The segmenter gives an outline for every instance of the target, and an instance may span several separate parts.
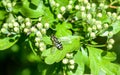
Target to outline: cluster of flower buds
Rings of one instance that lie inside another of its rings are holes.
[[[67,53],[66,56],[62,61],[62,63],[68,66],[68,68],[72,70],[75,69],[75,62],[73,58],[73,53]]]

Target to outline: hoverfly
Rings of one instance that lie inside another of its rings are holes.
[[[51,38],[52,43],[58,50],[62,50],[63,48],[62,43],[57,39],[59,38],[55,37],[52,33]]]

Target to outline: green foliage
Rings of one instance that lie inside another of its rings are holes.
[[[21,1],[13,0],[2,0],[0,3],[0,53],[1,57],[0,58],[0,62],[2,59],[4,63],[10,61],[6,58],[10,58],[13,62],[23,64],[19,66],[20,68],[19,70],[13,69],[14,74],[11,70],[12,67],[8,65],[9,63],[5,64],[7,68],[8,71],[14,75],[18,75],[19,73],[22,75],[82,75],[86,74],[101,75],[119,75],[120,73],[120,64],[119,60],[120,54],[119,47],[119,43],[120,21],[119,4],[120,6],[119,0],[112,0],[108,1],[104,0],[89,0],[91,1],[85,0],[19,0]],[[5,74],[0,71],[0,75],[4,75]],[[115,45],[114,43],[113,36],[115,39]],[[58,48],[62,46],[63,48],[61,49]],[[53,36],[55,37],[50,37]],[[9,61],[4,61],[7,60]],[[1,65],[3,64],[2,62]]]

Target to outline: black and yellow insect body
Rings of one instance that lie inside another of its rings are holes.
[[[58,39],[58,38],[53,35],[51,35],[51,40],[53,44],[57,49],[62,50],[63,48],[62,44]]]

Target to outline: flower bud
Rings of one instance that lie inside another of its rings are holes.
[[[2,28],[1,31],[3,34],[7,34],[8,32],[9,31],[5,28]]]
[[[69,63],[72,65],[75,63],[73,59],[69,60]]]
[[[31,29],[31,32],[37,32],[37,29],[35,27],[31,27],[30,31]]]
[[[37,47],[39,47],[39,42],[36,42],[35,45]]]
[[[82,5],[80,9],[82,10],[80,11],[85,11],[85,7],[83,6]]]
[[[42,35],[40,31],[37,31],[36,34],[36,36],[41,37],[42,37]]]
[[[66,58],[65,58],[62,60],[63,64],[67,64],[68,63],[68,59]]]
[[[106,30],[109,26],[107,23],[103,25]]]
[[[108,44],[114,44],[115,40],[114,42],[114,39],[109,39]]]
[[[65,12],[66,8],[63,6],[60,8],[62,12]]]
[[[113,48],[112,44],[108,44],[107,47],[107,49],[112,49]]]
[[[38,29],[42,29],[43,27],[42,23],[37,23],[37,25],[36,25]]]
[[[40,37],[35,37],[35,42],[40,42],[40,40],[41,42]]]
[[[17,27],[19,26],[18,22],[13,22],[13,24],[16,28]]]
[[[102,17],[102,13],[98,13],[97,16],[97,17],[101,18]]]
[[[66,58],[73,58],[73,53],[67,53],[66,56]]]
[[[94,39],[96,36],[97,35],[93,32],[91,32],[90,35],[90,37]]]
[[[72,5],[69,4],[67,7],[69,11],[70,10],[72,9]]]
[[[17,33],[19,33],[19,31],[20,31],[18,27],[14,27],[14,31]]]
[[[75,65],[69,65],[68,67],[73,70],[75,67]]]
[[[9,23],[8,26],[10,28],[14,28],[13,24],[11,23]]]
[[[46,29],[42,28],[44,29],[41,29],[41,33],[44,34],[46,34]]]
[[[24,32],[27,33],[29,32],[29,29],[28,28],[24,28]]]
[[[27,22],[26,23],[26,27],[28,27],[28,28],[32,26],[30,25],[32,25],[30,21],[29,21]]]
[[[80,8],[79,5],[76,5],[75,8],[77,10],[81,9]]]
[[[44,26],[45,29],[49,29],[50,26],[49,23],[45,23]]]
[[[62,14],[58,14],[57,17],[59,19],[63,18],[62,17]]]

